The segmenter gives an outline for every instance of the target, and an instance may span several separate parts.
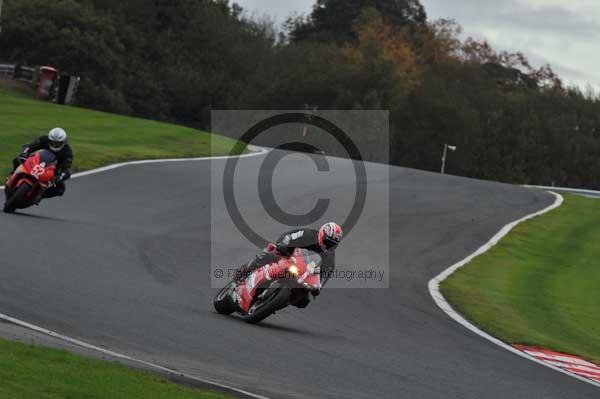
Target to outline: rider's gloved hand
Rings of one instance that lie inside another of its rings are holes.
[[[280,240],[276,243],[276,246],[277,252],[281,255],[285,257],[289,257],[290,256],[292,251],[291,250],[289,246],[291,241],[291,239],[290,235],[286,235]]]
[[[20,163],[24,163],[25,161],[29,156],[29,147],[24,147],[22,150],[21,154],[18,157]]]
[[[279,242],[276,246],[277,252],[281,255],[285,257],[287,257],[291,255],[289,248],[285,243]]]
[[[265,265],[276,261],[277,259],[276,254],[272,252],[262,251],[256,256],[256,262],[261,265]]]

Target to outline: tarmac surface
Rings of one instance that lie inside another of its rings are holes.
[[[257,250],[232,223],[223,201],[223,160],[129,166],[72,180],[64,197],[12,215],[0,214],[0,313],[106,348],[198,376],[234,386],[273,398],[564,398],[592,398],[600,395],[598,389],[504,351],[455,323],[436,307],[427,289],[427,282],[441,271],[476,250],[507,223],[550,205],[554,197],[538,190],[367,163],[367,204],[358,222],[336,253],[339,270],[383,270],[385,278],[381,281],[331,281],[314,303],[303,310],[289,307],[256,326],[214,312],[211,301],[217,290],[211,286],[213,268],[238,265],[250,259]],[[319,172],[307,154],[287,154],[274,170],[274,196],[280,208],[296,214],[308,212],[320,197],[332,199],[328,211],[318,222],[345,220],[355,199],[356,185],[351,161],[328,157],[330,172]],[[269,218],[260,202],[257,175],[265,156],[240,159],[235,179],[236,202],[247,223],[264,237],[275,239],[286,227]],[[387,289],[335,288],[387,284]]]

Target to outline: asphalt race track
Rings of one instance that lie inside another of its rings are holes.
[[[0,215],[0,312],[49,329],[103,347],[274,398],[545,398],[598,398],[600,390],[502,350],[455,323],[436,307],[428,292],[427,282],[441,271],[474,251],[508,222],[549,205],[554,197],[540,191],[398,168],[389,169],[391,213],[381,204],[387,197],[387,167],[367,164],[368,186],[367,207],[357,227],[337,251],[338,265],[363,265],[387,261],[389,252],[390,289],[328,289],[305,310],[289,308],[256,327],[215,313],[212,308],[211,262],[222,265],[237,265],[248,260],[256,252],[231,223],[219,198],[224,160],[130,166],[70,181],[66,196],[13,215]],[[319,196],[335,199],[326,219],[344,219],[354,199],[355,183],[350,161],[330,158],[331,173],[319,173],[307,155],[288,155],[277,167],[274,182],[277,201],[284,210],[300,213],[310,210]],[[236,180],[237,202],[249,224],[265,235],[275,238],[284,228],[266,217],[257,197],[257,174],[264,156],[240,160]],[[388,215],[392,237],[388,240]]]

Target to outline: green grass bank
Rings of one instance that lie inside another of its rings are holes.
[[[172,383],[160,376],[128,368],[115,363],[88,359],[63,351],[32,346],[0,339],[0,398],[21,399],[107,399],[226,399],[230,397],[219,393],[193,389]]]
[[[518,226],[494,248],[471,262],[442,283],[441,292],[456,309],[484,330],[509,343],[532,345],[580,356],[600,364],[600,200],[565,194],[565,201],[562,207]]]
[[[141,159],[196,157],[229,154],[236,142],[230,139],[189,128],[176,125],[100,112],[69,106],[62,106],[33,99],[32,95],[5,81],[0,81],[0,172],[0,180],[4,180],[10,171],[11,161],[19,152],[22,145],[47,132],[53,127],[59,126],[66,129],[75,154],[74,171],[81,171],[113,163]]]

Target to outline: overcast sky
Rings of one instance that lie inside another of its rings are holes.
[[[589,83],[600,91],[600,0],[420,0],[426,9],[429,19],[453,18],[463,26],[465,36],[485,38],[497,49],[524,52],[535,66],[551,63],[556,72],[567,81],[584,86]],[[268,16],[281,23],[291,12],[309,13],[315,0],[233,0],[241,5],[249,12]]]

